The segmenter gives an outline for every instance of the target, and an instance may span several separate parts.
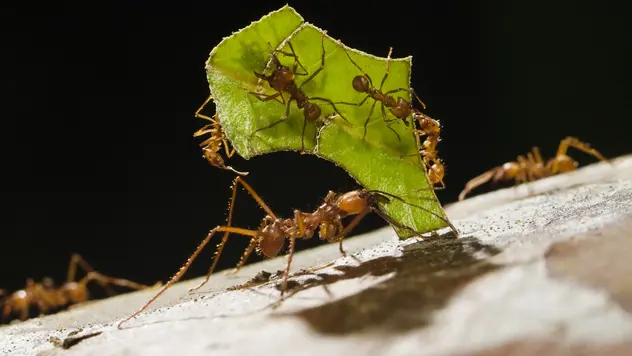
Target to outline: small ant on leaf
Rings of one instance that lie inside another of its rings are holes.
[[[194,137],[210,134],[210,137],[203,141],[200,145],[203,151],[205,159],[215,167],[232,171],[240,175],[248,175],[248,172],[241,172],[236,170],[230,166],[226,166],[224,160],[219,152],[223,144],[223,146],[227,158],[231,158],[235,153],[235,148],[229,150],[226,136],[220,124],[219,119],[217,114],[212,118],[200,113],[207,104],[213,99],[210,95],[195,113],[195,117],[210,121],[211,122],[194,133]]]
[[[343,256],[347,256],[342,245],[344,237],[352,231],[368,213],[374,212],[393,226],[404,229],[413,230],[403,225],[399,224],[380,211],[376,204],[380,202],[388,203],[392,199],[396,199],[410,205],[424,210],[443,221],[458,235],[456,228],[447,220],[436,214],[422,207],[408,203],[396,196],[383,192],[361,189],[339,194],[329,191],[322,204],[313,213],[306,213],[299,210],[294,210],[294,216],[290,218],[281,218],[276,215],[248,183],[238,175],[233,182],[228,216],[226,225],[213,228],[187,261],[173,277],[168,281],[160,291],[136,312],[119,323],[118,327],[140,314],[163,293],[183,276],[195,259],[216,233],[223,232],[222,240],[217,246],[213,262],[203,282],[189,291],[197,290],[207,283],[216,266],[228,238],[231,233],[244,236],[250,238],[250,242],[233,273],[237,272],[243,266],[254,250],[268,259],[277,256],[284,247],[286,240],[289,240],[288,257],[281,284],[281,300],[286,292],[290,268],[297,239],[311,239],[317,230],[320,239],[332,243],[339,242],[339,250]],[[261,221],[258,229],[254,230],[241,228],[232,226],[232,216],[238,184],[243,186],[251,196],[267,214]],[[355,216],[345,227],[343,223],[343,218]]]
[[[566,154],[568,149],[572,147],[591,155],[602,161],[608,161],[605,157],[595,149],[591,148],[589,144],[583,142],[574,137],[569,136],[562,140],[559,145],[556,155],[545,163],[542,158],[538,147],[533,147],[532,152],[526,153],[526,158],[521,155],[517,157],[517,161],[513,162],[508,162],[500,166],[494,168],[476,177],[467,182],[464,189],[460,194],[458,200],[463,200],[467,194],[477,187],[491,180],[492,182],[507,181],[514,180],[516,184],[523,183],[540,179],[562,173],[573,171],[578,167],[578,162]]]
[[[115,294],[109,286],[114,285],[138,290],[150,287],[124,279],[114,278],[97,273],[79,254],[73,254],[70,261],[66,283],[56,289],[53,281],[49,278],[45,278],[40,284],[28,279],[24,289],[5,296],[2,300],[2,319],[7,321],[10,316],[16,314],[20,320],[28,320],[30,307],[35,307],[42,315],[50,312],[70,305],[84,302],[89,299],[88,283],[95,280],[109,296]],[[78,265],[87,273],[80,281],[75,281]]]
[[[321,66],[310,75],[300,62],[290,41],[287,42],[291,52],[285,52],[277,49],[272,51],[270,58],[275,67],[273,71],[269,76],[262,73],[254,72],[256,77],[267,82],[272,89],[276,90],[276,93],[271,95],[259,93],[251,91],[246,91],[261,101],[277,100],[286,106],[285,115],[279,120],[272,123],[265,127],[255,130],[251,136],[253,136],[260,131],[271,128],[284,121],[289,117],[291,101],[295,101],[298,108],[303,110],[304,120],[302,132],[302,145],[301,150],[304,151],[304,136],[307,122],[315,122],[321,118],[321,110],[320,106],[310,101],[322,101],[331,105],[335,112],[350,125],[352,124],[340,113],[332,100],[320,97],[309,97],[301,88],[309,82],[324,69],[325,63],[325,53],[324,40],[327,31],[323,31],[321,43],[322,49],[321,62]],[[292,68],[282,64],[276,55],[278,53],[294,58],[294,62]],[[295,76],[306,76],[310,76],[298,86],[294,80]],[[283,97],[283,93],[288,93],[290,96],[288,100]],[[297,72],[299,65],[304,72]]]
[[[401,97],[395,98],[391,95],[402,91],[409,92],[407,88],[398,88],[385,92],[381,91],[389,73],[392,48],[389,49],[386,61],[386,71],[381,81],[379,89],[375,87],[371,78],[351,57],[342,42],[338,41],[340,46],[344,51],[351,62],[362,74],[354,77],[352,81],[352,86],[357,92],[367,94],[359,103],[343,102],[336,102],[338,104],[362,106],[369,97],[374,100],[364,124],[363,141],[366,137],[367,127],[376,105],[379,101],[383,119],[387,123],[387,127],[396,134],[397,138],[401,140],[400,135],[389,125],[400,120],[407,126],[411,126],[406,119],[412,115],[413,121],[418,123],[419,128],[414,129],[417,142],[423,162],[427,169],[429,181],[433,184],[440,184],[439,190],[445,188],[443,181],[445,168],[437,153],[436,147],[440,140],[441,127],[439,121],[431,118],[412,106],[409,101]],[[388,119],[384,107],[388,107],[390,112],[397,119]],[[410,91],[416,98],[425,110],[426,106],[411,88]],[[426,136],[426,140],[421,144],[419,136]]]

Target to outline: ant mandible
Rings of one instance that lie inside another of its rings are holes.
[[[560,141],[556,155],[545,163],[542,158],[538,147],[533,147],[532,152],[526,153],[526,158],[521,155],[517,157],[517,161],[509,162],[494,168],[474,178],[467,182],[464,189],[459,195],[458,200],[463,200],[467,194],[477,187],[491,180],[493,182],[514,180],[516,184],[524,183],[575,170],[578,166],[578,162],[571,157],[567,155],[568,148],[572,147],[591,155],[602,161],[608,161],[603,155],[588,144],[581,141],[574,137],[569,136]]]
[[[310,101],[322,101],[331,105],[335,112],[350,125],[351,124],[339,111],[332,100],[320,97],[310,97],[302,90],[303,86],[309,82],[324,69],[325,63],[325,52],[324,41],[327,31],[323,31],[321,42],[322,51],[321,60],[321,66],[310,75],[300,62],[290,41],[287,42],[291,52],[286,52],[276,49],[270,54],[270,58],[275,67],[273,71],[269,76],[262,73],[254,72],[256,77],[267,82],[272,89],[276,90],[276,93],[271,95],[259,93],[251,91],[247,91],[261,101],[277,100],[281,103],[286,105],[285,115],[280,120],[276,121],[265,127],[255,130],[251,136],[253,136],[260,131],[271,128],[284,121],[289,117],[291,101],[295,101],[298,108],[303,110],[304,119],[302,131],[302,145],[301,150],[304,151],[304,138],[307,122],[315,122],[320,119],[322,110],[320,106]],[[282,64],[276,55],[278,53],[294,58],[293,68],[290,68]],[[310,76],[298,86],[295,82],[294,76]],[[290,97],[286,102],[283,96],[284,92],[289,93]],[[303,73],[297,72],[298,66],[302,67]]]
[[[368,213],[374,212],[389,223],[399,228],[406,229],[419,234],[411,229],[394,221],[377,208],[376,204],[379,199],[390,201],[389,198],[397,199],[407,204],[424,210],[445,222],[458,237],[457,229],[446,219],[422,207],[406,202],[402,199],[393,195],[383,192],[361,189],[339,194],[329,191],[322,204],[313,213],[306,213],[295,209],[293,218],[279,218],[247,182],[239,176],[234,179],[227,221],[227,225],[214,227],[176,274],[168,281],[160,291],[136,312],[119,323],[118,327],[141,313],[173,284],[181,278],[196,258],[216,233],[223,232],[222,240],[217,246],[213,262],[203,282],[189,291],[197,290],[207,283],[216,266],[228,238],[231,233],[249,237],[250,243],[243,253],[237,266],[233,272],[237,272],[246,262],[254,250],[268,259],[277,256],[285,244],[285,240],[289,240],[288,259],[284,271],[280,289],[282,300],[287,286],[289,273],[297,239],[311,239],[317,230],[321,239],[331,243],[338,242],[341,255],[346,255],[342,245],[344,237],[353,230]],[[267,214],[261,221],[258,229],[254,230],[241,228],[232,226],[232,216],[238,184],[241,184]],[[345,227],[343,224],[343,219],[350,216],[355,216]]]
[[[90,297],[87,286],[89,282],[96,281],[108,295],[113,295],[110,284],[137,290],[151,287],[124,279],[114,278],[97,273],[79,254],[73,254],[70,260],[66,282],[57,289],[50,278],[45,278],[40,284],[28,279],[25,288],[6,296],[2,301],[2,319],[6,320],[13,314],[17,314],[20,320],[26,320],[29,315],[29,308],[36,307],[40,314],[46,314],[52,310],[87,301]],[[87,274],[80,281],[75,280],[77,273],[77,267],[81,267]]]
[[[217,114],[212,118],[200,113],[206,105],[213,99],[210,95],[195,113],[195,117],[210,121],[211,122],[194,133],[194,137],[210,134],[210,137],[203,141],[200,145],[203,151],[204,156],[210,164],[216,167],[232,171],[240,175],[248,175],[248,172],[241,172],[236,170],[230,166],[226,166],[224,160],[219,152],[223,144],[223,146],[227,158],[231,158],[236,152],[234,147],[229,151],[227,137],[226,136],[220,124],[219,119]]]

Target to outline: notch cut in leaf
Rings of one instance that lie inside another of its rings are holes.
[[[291,7],[286,6],[226,38],[212,50],[206,65],[207,76],[211,93],[215,100],[220,120],[228,138],[238,153],[246,159],[259,155],[279,151],[300,151],[304,139],[305,151],[343,167],[365,189],[382,191],[403,198],[409,205],[395,199],[380,204],[380,209],[396,222],[420,233],[424,233],[448,226],[447,218],[428,181],[425,168],[418,154],[410,156],[419,151],[411,127],[400,121],[387,126],[378,103],[373,111],[365,140],[363,126],[374,100],[370,98],[361,106],[335,105],[350,124],[337,115],[331,105],[322,101],[311,101],[321,107],[321,124],[308,123],[303,137],[304,114],[292,101],[289,117],[275,126],[258,131],[281,119],[285,115],[286,106],[276,100],[262,101],[247,91],[259,92],[268,95],[277,93],[266,82],[257,78],[253,72],[270,74],[274,67],[270,62],[270,54],[274,48],[290,53],[289,41],[301,63],[310,74],[321,66],[323,31],[308,23]],[[330,37],[324,36],[325,64],[323,70],[301,88],[307,96],[326,98],[336,102],[348,102],[359,103],[366,95],[354,90],[351,84],[354,77],[362,74],[351,62],[338,42]],[[411,57],[390,60],[390,73],[384,84],[383,91],[401,88],[410,89]],[[355,62],[370,75],[375,86],[379,85],[386,71],[387,60],[345,47]],[[291,67],[295,59],[277,52],[281,64]],[[401,239],[414,235],[409,230],[394,228]],[[307,76],[297,76],[294,81],[300,86]],[[398,94],[410,101],[410,93],[403,92]],[[395,119],[386,109],[388,119]],[[289,94],[284,93],[285,100],[289,100]]]

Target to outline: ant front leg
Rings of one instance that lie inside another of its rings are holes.
[[[275,100],[281,103],[282,104],[286,104],[285,100],[281,92],[278,92],[274,94],[269,95],[269,94],[258,93],[253,91],[246,90],[247,92],[248,93],[254,96],[259,100],[263,102],[269,101],[271,100]],[[280,101],[278,98],[279,96],[281,99]]]
[[[263,200],[247,182],[242,178],[238,176],[233,182],[232,189],[232,193],[229,206],[229,212],[226,225],[222,228],[231,228],[233,211],[236,199],[237,185],[241,184],[259,205],[271,218],[277,220],[276,216]],[[189,290],[193,291],[197,290],[207,283],[217,264],[219,258],[227,241],[231,231],[225,231],[222,241],[218,244],[214,259],[204,281],[199,285]],[[233,228],[240,230],[239,234],[244,235],[252,236],[251,243],[242,257],[236,270],[240,269],[253,250],[257,235],[256,230],[254,235],[248,235],[242,231],[251,231],[237,228]]]
[[[390,50],[389,51],[387,56],[386,65],[386,71],[384,76],[381,82],[379,90],[381,93],[382,89],[382,88],[389,74],[390,70],[390,63],[392,51],[393,50],[392,47],[388,49]]]
[[[302,82],[298,89],[300,89],[306,84],[312,80],[316,75],[322,71],[325,65],[325,54],[324,39],[327,32],[328,31],[323,31],[321,41],[322,52],[321,59],[321,66],[310,75],[306,80]]]
[[[290,57],[294,58],[294,62],[292,70],[292,72],[296,75],[302,76],[309,75],[308,71],[306,69],[300,62],[291,43],[292,42],[287,43],[291,51],[291,53],[282,51],[280,50],[276,50],[277,53],[280,53],[288,57]],[[298,67],[299,65],[304,72],[302,73],[297,72]]]
[[[374,86],[371,78],[368,73],[367,73],[353,60],[344,46],[340,40],[338,42],[340,47],[341,47],[353,65],[368,79],[371,88],[372,87]]]
[[[201,112],[212,99],[212,97],[213,96],[209,95],[202,105],[198,108],[194,115],[195,117],[211,121],[211,123],[215,123],[215,120],[212,118],[205,115],[201,114]],[[199,134],[202,135],[203,133]]]

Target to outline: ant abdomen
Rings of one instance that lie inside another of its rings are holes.
[[[303,108],[304,116],[308,121],[316,121],[321,115],[321,110],[319,106],[315,104],[308,102],[307,102]]]

